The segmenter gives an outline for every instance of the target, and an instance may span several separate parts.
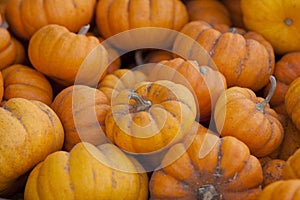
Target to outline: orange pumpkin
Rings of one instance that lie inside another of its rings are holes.
[[[207,52],[214,62],[218,70],[225,76],[228,87],[237,86],[250,88],[255,91],[262,89],[268,82],[269,75],[273,75],[275,58],[273,49],[269,42],[266,41],[262,36],[252,32],[244,32],[235,28],[231,28],[223,24],[222,29],[218,26],[215,29],[214,26],[203,21],[193,21],[186,24],[180,31],[183,34],[178,34],[173,45],[173,51],[186,59],[195,60],[202,64],[203,63],[202,58],[199,57],[199,48],[196,44],[201,45]],[[194,39],[197,43],[193,42],[189,42],[190,38]]]
[[[288,115],[291,119],[299,131],[300,129],[300,120],[299,116],[300,112],[300,77],[298,77],[291,83],[290,84],[287,91],[286,90],[285,99],[286,110],[288,114]]]
[[[85,32],[78,34],[71,32],[66,28],[62,26],[54,24],[50,24],[43,27],[36,32],[31,38],[29,42],[28,51],[29,60],[36,69],[52,79],[65,86],[69,86],[76,82],[76,84],[93,85],[97,84],[99,80],[106,72],[108,59],[107,52],[96,37],[92,36],[84,36]]]
[[[24,198],[27,199],[35,199],[40,200],[49,198],[56,199],[119,199],[124,197],[127,199],[146,200],[148,196],[148,178],[141,165],[135,160],[129,157],[116,147],[110,144],[105,144],[97,147],[85,142],[81,142],[74,147],[70,152],[58,151],[50,155],[33,169],[29,176],[26,184]]]
[[[274,94],[270,102],[271,107],[278,113],[282,114],[287,115],[286,109],[285,106],[285,95],[290,83],[298,77],[300,76],[300,51],[296,52],[288,53],[282,56],[275,64],[274,76],[276,77],[277,82],[277,86],[274,92]],[[265,89],[265,96],[270,87],[269,83]]]
[[[276,53],[282,55],[286,53],[300,50],[300,37],[299,32],[300,24],[297,22],[300,16],[299,13],[300,5],[300,1],[288,0],[278,0],[275,4],[273,1],[265,0],[241,0],[240,3],[243,15],[243,20],[246,28],[253,31],[257,32],[264,36],[272,45]],[[274,13],[276,13],[276,17],[274,17]]]
[[[240,1],[242,0],[221,0],[221,1],[225,6],[230,14],[230,18],[232,22],[232,25],[237,27],[244,28],[245,28],[243,20],[243,14],[241,8]]]
[[[53,95],[52,86],[44,75],[36,70],[29,67],[25,65],[17,64],[9,66],[2,71],[3,76],[4,80],[4,100],[8,100],[12,98],[19,97],[28,99],[41,101],[49,106],[52,102]]]
[[[53,1],[46,1],[42,0],[38,1],[32,0],[9,0],[6,6],[5,18],[7,21],[13,33],[19,37],[25,40],[29,40],[34,33],[39,29],[44,26],[50,24],[57,24],[65,27],[72,32],[78,32],[82,26],[90,23],[94,14],[95,4],[96,6],[96,0],[82,0],[70,1],[72,0],[65,1],[63,5],[59,2]]]
[[[112,99],[111,108],[106,117],[105,123],[106,127],[106,135],[112,142],[125,151],[132,153],[155,153],[163,150],[173,144],[182,140],[189,131],[196,117],[196,104],[193,95],[188,88],[183,85],[166,80],[159,80],[152,82],[141,82],[136,84],[134,88],[122,90]]]
[[[287,159],[285,167],[283,169],[282,173],[283,179],[299,179],[300,177],[300,149],[298,149]]]
[[[104,134],[105,128],[105,118],[108,111],[110,107],[108,100],[104,93],[94,88],[88,86],[80,85],[74,85],[65,88],[59,93],[55,97],[51,106],[54,111],[56,112],[62,123],[65,131],[64,149],[68,151],[72,149],[74,145],[82,141],[88,142],[92,144],[97,145],[104,143],[106,139]]]
[[[226,24],[230,26],[232,25],[231,19],[230,18],[230,14],[226,7],[220,1],[216,0],[187,0],[186,5],[189,16],[189,20],[192,21],[198,20],[202,20],[212,24]]]
[[[2,73],[0,70],[0,103],[3,99],[4,91],[4,82]]]
[[[263,179],[262,168],[257,158],[251,155],[247,146],[242,142],[234,137],[228,136],[221,138],[201,125],[196,123],[197,132],[190,146],[186,146],[180,143],[173,146],[169,150],[162,161],[162,167],[154,171],[150,179],[149,185],[150,195],[151,199],[233,199],[238,200],[255,199],[261,191],[261,184]],[[181,156],[177,156],[179,152],[183,152]]]
[[[286,161],[279,159],[270,159],[270,160],[266,162],[266,163],[262,165],[263,173],[263,187],[265,187],[270,184],[276,181],[282,180],[282,173],[284,166],[285,168]]]
[[[247,88],[237,87],[232,87],[226,90],[220,97],[217,102],[215,107],[214,118],[218,132],[223,136],[233,136],[244,142],[249,148],[252,154],[259,157],[265,156],[271,153],[277,149],[283,140],[284,132],[282,125],[279,120],[276,112],[270,108],[268,103],[276,87],[276,82],[275,77],[271,76],[272,87],[268,96],[264,99],[256,96],[256,94],[251,90]]]
[[[61,123],[55,112],[42,102],[33,100],[29,100],[22,98],[12,98],[5,103],[0,109],[0,138],[1,136],[0,145],[1,149],[0,154],[0,197],[6,196],[9,192],[13,192],[16,187],[19,178],[29,171],[37,164],[43,160],[51,153],[61,149],[63,144],[64,136],[64,131]]]

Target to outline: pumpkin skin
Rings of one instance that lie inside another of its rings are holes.
[[[165,79],[170,80],[175,82],[178,81],[182,84],[179,75],[180,73],[189,85],[185,85],[188,87],[190,84],[190,89],[195,95],[197,100],[198,108],[198,112],[200,112],[200,122],[207,122],[210,120],[212,111],[218,98],[225,89],[227,89],[227,85],[225,77],[218,71],[214,70],[207,66],[200,66],[196,61],[186,60],[179,58],[174,58],[176,59],[162,61],[153,67],[153,69],[149,78],[150,81],[161,79]],[[169,67],[175,70],[169,70],[165,67]]]
[[[230,18],[230,14],[225,6],[220,1],[216,0],[188,0],[186,3],[187,11],[189,15],[189,20],[192,21],[200,20],[205,21],[212,24],[226,24],[230,26],[232,25],[231,19]]]
[[[283,179],[299,179],[300,177],[300,149],[298,149],[287,159],[285,167],[283,169],[282,173]]]
[[[287,91],[285,95],[285,102],[286,108],[288,115],[291,119],[299,131],[300,129],[300,118],[298,117],[300,113],[300,78],[298,77],[290,84]]]
[[[271,107],[278,113],[280,114],[287,115],[286,109],[285,106],[285,95],[290,83],[298,77],[300,76],[300,52],[291,52],[293,53],[288,53],[282,56],[275,64],[275,66],[274,75],[277,81],[277,86],[275,90],[274,94],[270,102]],[[264,90],[265,96],[270,87],[269,83],[266,88]]]
[[[106,138],[103,132],[105,131],[105,117],[110,107],[109,102],[105,94],[98,90],[97,89],[82,85],[74,85],[65,88],[59,93],[55,97],[51,106],[54,111],[56,112],[62,123],[65,131],[65,137],[63,149],[69,151],[73,148],[73,146],[81,141],[85,141],[95,145],[98,145],[104,143]]]
[[[173,51],[186,59],[195,60],[202,64],[202,60],[198,58],[199,53],[196,45],[190,42],[183,36],[186,35],[193,39],[204,48],[211,57],[219,71],[225,76],[228,87],[236,86],[249,88],[255,91],[262,89],[268,82],[269,75],[273,75],[275,58],[273,48],[266,40],[256,33],[252,32],[245,32],[241,34],[243,31],[231,28],[223,24],[221,31],[218,25],[216,27],[203,21],[193,21],[186,24],[180,31],[182,34],[178,34],[173,45]]]
[[[188,132],[196,118],[196,104],[192,93],[183,85],[166,80],[160,80],[152,82],[142,82],[138,84],[132,89],[122,90],[113,100],[111,104],[111,109],[108,113],[105,120],[107,137],[115,144],[122,149],[130,153],[156,153],[183,139]]]
[[[3,76],[4,80],[4,100],[8,100],[12,98],[18,97],[33,100],[37,100],[42,102],[49,106],[50,106],[52,102],[53,94],[52,87],[50,83],[44,75],[36,70],[25,65],[17,64],[9,66],[2,71]]]
[[[96,3],[96,0],[85,0],[65,1],[63,5],[59,2],[53,1],[37,0],[12,0],[7,3],[5,13],[5,17],[13,33],[24,40],[29,40],[36,31],[42,27],[49,24],[57,24],[65,27],[72,32],[78,32],[82,26],[87,24],[91,22],[93,16]]]
[[[77,84],[92,85],[99,81],[99,77],[102,77],[105,73],[107,66],[108,57],[107,56],[107,52],[96,37],[92,36],[86,36],[82,34],[76,34],[70,31],[66,28],[62,26],[54,24],[50,24],[43,27],[36,32],[31,38],[29,42],[28,51],[29,60],[36,69],[52,79],[65,86],[69,86],[73,84],[78,77],[78,71],[81,75],[79,83],[77,79]],[[53,38],[50,41],[49,38]]]
[[[296,179],[297,180],[285,180],[277,181],[265,187],[258,197],[257,200],[288,200],[299,199],[300,197],[300,192],[299,194],[300,188],[300,180]]]
[[[299,16],[300,2],[291,0],[277,0],[276,3],[266,0],[261,1],[259,0],[251,1],[253,0],[241,0],[241,7],[243,15],[243,19],[245,26],[249,30],[256,31],[265,37],[272,45],[274,49],[277,54],[284,54],[289,52],[298,51],[300,50],[300,37],[298,33],[300,26],[298,22]],[[275,18],[273,17],[273,13],[277,13]]]
[[[232,87],[224,91],[218,100],[215,106],[214,118],[216,125],[216,127],[221,136],[233,136],[244,142],[249,148],[252,154],[259,157],[265,156],[271,153],[277,149],[283,140],[284,132],[282,125],[278,119],[278,115],[274,110],[270,108],[268,102],[262,98],[257,96],[253,91],[247,88],[237,87]],[[274,87],[276,87],[275,83]]]
[[[242,0],[220,0],[227,9],[230,14],[230,18],[232,22],[232,25],[236,27],[245,28],[243,20],[243,14],[241,8],[240,1]]]
[[[191,145],[187,147],[180,143],[173,146],[169,150],[162,161],[162,165],[165,166],[158,170],[154,171],[150,179],[149,186],[151,199],[206,199],[205,197],[212,197],[207,199],[255,199],[261,191],[260,185],[263,179],[262,170],[261,166],[257,158],[251,155],[247,146],[242,142],[234,137],[228,136],[220,138],[214,133],[204,127],[200,124],[195,124],[199,127]],[[168,165],[163,162],[169,163],[169,159],[173,157],[184,150],[184,153],[178,159]]]
[[[7,191],[11,191],[19,177],[20,177],[33,168],[38,163],[46,158],[51,153],[60,150],[63,144],[64,136],[64,131],[61,123],[55,112],[42,102],[33,100],[29,100],[22,98],[12,98],[5,103],[0,109],[1,126],[0,134],[1,138],[0,145],[0,161],[2,164],[0,167],[0,197],[5,196]]]
[[[70,152],[58,151],[50,155],[42,162],[33,169],[28,178],[24,195],[25,199],[31,199],[35,200],[42,199],[93,199],[118,199],[123,196],[129,199],[146,200],[148,195],[148,178],[146,173],[139,171],[143,168],[139,163],[126,156],[123,152],[113,145],[109,144],[105,144],[97,147],[85,142],[80,142]]]
[[[263,188],[272,183],[276,181],[278,181],[282,180],[282,173],[284,166],[285,168],[286,161],[279,159],[270,159],[270,160],[266,162],[266,163],[262,165],[263,173]]]
[[[2,102],[4,93],[4,82],[2,73],[0,70],[0,102]]]

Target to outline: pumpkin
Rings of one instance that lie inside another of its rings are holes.
[[[3,15],[0,17],[4,18],[5,16],[5,9],[7,4],[9,0],[1,0],[0,3],[0,15]],[[1,26],[1,22],[0,24]]]
[[[147,77],[143,72],[142,70],[132,70],[124,68],[125,69],[119,69],[110,74],[107,74],[99,83],[97,87],[97,88],[105,94],[109,101],[109,102],[122,90],[126,89],[133,88],[135,84],[136,84],[147,79]]]
[[[230,18],[230,14],[226,7],[220,1],[216,0],[187,0],[186,4],[188,15],[189,13],[189,20],[191,21],[202,20],[212,24],[226,24],[230,26],[232,25],[231,19]]]
[[[217,129],[221,136],[233,136],[244,142],[249,148],[252,154],[259,157],[265,156],[271,153],[277,149],[283,140],[284,132],[282,125],[278,119],[278,115],[274,110],[270,108],[268,103],[273,94],[274,90],[276,87],[276,80],[273,75],[270,78],[272,85],[269,94],[265,99],[256,96],[254,92],[248,88],[237,87],[232,87],[225,90],[216,103],[214,113],[214,118]]]
[[[204,65],[200,66],[197,61],[185,60],[181,58],[174,58],[176,59],[167,60],[159,62],[157,65],[153,66],[153,69],[150,74],[149,81],[154,80],[165,79],[184,84],[184,82],[180,79],[185,79],[188,84],[186,84],[187,88],[190,84],[190,90],[195,94],[197,101],[198,107],[198,111],[200,115],[200,121],[204,122],[208,122],[210,120],[211,114],[217,100],[223,91],[227,88],[226,79],[220,72],[213,69],[209,67]],[[173,70],[168,69],[169,66]],[[179,74],[183,76],[184,77],[180,77]]]
[[[176,144],[169,149],[162,161],[162,167],[154,171],[150,179],[149,186],[151,199],[237,199],[255,199],[261,191],[261,184],[263,179],[262,168],[257,158],[250,154],[248,147],[244,143],[232,136],[228,136],[221,138],[214,133],[198,123],[195,123],[197,132],[190,146],[186,146],[181,143]],[[181,156],[177,156],[179,152],[183,152]]]
[[[287,115],[286,109],[285,106],[285,95],[290,83],[298,77],[300,76],[300,51],[296,52],[294,52],[288,53],[282,56],[275,64],[274,76],[276,77],[277,82],[277,86],[274,92],[274,94],[270,102],[271,107],[278,113],[282,114]],[[265,96],[270,87],[269,83],[266,88],[264,90]]]
[[[262,165],[263,175],[263,185],[261,186],[265,187],[270,184],[276,181],[282,180],[282,173],[284,166],[285,168],[286,161],[279,159],[270,159],[270,160],[266,162],[266,163]]]
[[[147,52],[146,51],[146,56],[145,54],[144,59],[142,55],[139,56],[142,56],[141,61],[136,63],[139,65],[147,63],[157,63],[164,60],[170,60],[174,58],[173,53],[165,50],[159,49],[154,49]],[[143,52],[140,51],[136,51],[138,56],[141,53]]]
[[[3,99],[4,91],[4,82],[2,73],[0,70],[0,103]]]
[[[77,34],[71,32],[66,28],[62,26],[54,24],[50,24],[43,27],[36,32],[29,41],[28,52],[29,59],[34,68],[64,86],[70,86],[76,82],[76,84],[93,85],[97,84],[100,78],[105,74],[108,60],[107,52],[96,37],[92,36],[87,36],[84,34],[88,31],[83,27],[84,31]]]
[[[243,14],[241,8],[241,0],[220,0],[227,9],[230,14],[230,20],[232,21],[232,25],[237,27],[244,28],[245,28],[243,20]]]
[[[298,149],[287,159],[285,167],[283,169],[282,173],[283,179],[299,179],[300,177],[300,149]]]
[[[24,195],[25,199],[76,199],[120,199],[120,197],[128,199],[146,200],[148,195],[148,178],[141,165],[131,158],[126,155],[120,150],[112,144],[104,144],[100,146],[95,146],[85,142],[80,142],[70,152],[60,151],[51,154],[42,162],[35,167],[30,174],[27,181]]]
[[[106,138],[103,132],[105,131],[105,117],[110,107],[108,100],[104,93],[94,88],[88,86],[82,85],[74,85],[67,87],[57,94],[52,103],[51,108],[56,112],[62,123],[65,131],[64,150],[70,151],[74,145],[81,141],[85,141],[95,145],[98,145],[104,143]]]
[[[300,42],[299,29],[300,25],[296,22],[299,18],[300,1],[290,0],[280,0],[276,3],[266,0],[241,0],[240,3],[243,15],[243,20],[246,28],[253,31],[257,32],[264,36],[272,45],[274,49],[277,54],[284,54],[289,52],[298,51],[300,50]],[[274,13],[276,13],[276,17],[274,17]]]
[[[42,0],[38,1],[26,0],[12,0],[7,3],[5,13],[5,18],[9,25],[12,32],[20,38],[24,40],[29,40],[35,32],[44,26],[50,24],[57,24],[65,27],[72,32],[78,32],[82,26],[90,23],[94,15],[94,11],[96,3],[96,0],[87,0],[65,1],[63,5],[59,2],[53,1],[46,1]]]
[[[43,160],[51,153],[59,150],[62,148],[64,137],[64,131],[61,123],[55,112],[45,104],[39,101],[33,100],[29,100],[22,98],[11,98],[0,109],[0,128],[0,138],[1,136],[0,145],[0,160],[1,164],[0,169],[0,197],[8,195],[8,192],[12,192],[16,186],[18,179],[30,170],[37,164]]]
[[[300,129],[300,120],[299,116],[300,112],[300,77],[297,77],[289,86],[287,92],[286,90],[285,99],[286,110],[288,115],[291,119],[299,131]]]
[[[285,199],[286,200],[299,199],[300,197],[299,190],[300,192],[300,180],[296,179],[297,180],[283,180],[277,181],[265,187],[258,197],[257,200],[281,200]]]
[[[236,86],[249,88],[255,91],[262,89],[268,82],[269,76],[273,74],[275,61],[274,52],[271,45],[266,40],[256,33],[252,32],[245,32],[241,34],[242,31],[225,25],[223,25],[221,31],[218,25],[215,29],[214,26],[203,21],[193,21],[186,24],[179,32],[183,34],[178,34],[173,45],[173,51],[184,58],[197,61],[203,65],[202,57],[199,57],[199,44],[203,48],[212,59],[218,70],[225,76],[228,87]],[[195,42],[189,42],[191,37]]]
[[[193,95],[188,88],[183,85],[167,80],[158,80],[151,82],[144,81],[135,85],[134,88],[122,90],[112,99],[111,108],[106,117],[105,123],[106,127],[106,134],[109,140],[125,151],[133,154],[137,153],[148,154],[154,153],[162,151],[171,145],[182,140],[189,131],[196,117],[196,104]]]
[[[2,71],[4,82],[4,100],[8,100],[12,98],[19,97],[32,100],[37,100],[42,102],[49,106],[52,102],[53,94],[52,87],[50,83],[46,77],[41,73],[36,70],[25,65],[17,64],[9,66]]]
[[[185,5],[179,0],[163,0],[165,1],[157,0],[137,0],[133,1],[125,0],[99,0],[96,6],[95,22],[99,33],[106,39],[119,33],[137,28],[145,28],[143,29],[124,33],[122,37],[117,39],[113,42],[113,45],[121,49],[143,48],[147,45],[152,45],[157,44],[163,47],[167,47],[172,44],[175,34],[170,34],[170,30],[165,32],[159,28],[174,30],[177,31],[182,28],[183,25],[188,22],[188,14]],[[148,28],[146,27],[154,27],[154,29]]]

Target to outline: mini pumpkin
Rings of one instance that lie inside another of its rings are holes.
[[[220,138],[214,133],[198,123],[195,123],[197,132],[190,146],[186,146],[181,143],[172,146],[166,154],[162,161],[162,167],[154,171],[150,179],[149,186],[151,200],[152,199],[234,199],[238,200],[255,199],[261,191],[261,184],[263,179],[262,168],[257,158],[251,154],[248,148],[244,143],[232,136],[228,136]],[[178,152],[183,152],[182,156],[178,156]]]
[[[299,131],[300,129],[300,120],[299,116],[300,110],[300,78],[298,77],[291,83],[290,84],[287,91],[286,90],[285,98],[285,102],[286,110],[288,115],[291,119]]]
[[[218,100],[215,107],[214,118],[217,129],[221,136],[233,136],[244,142],[249,148],[252,154],[259,157],[265,156],[271,153],[277,149],[283,140],[284,132],[282,125],[278,118],[278,114],[274,110],[270,108],[268,103],[272,96],[276,85],[276,79],[271,75],[272,88],[270,90],[269,94],[265,99],[256,96],[254,92],[248,88],[236,87],[232,87],[226,90],[223,93]]]
[[[221,0],[221,1],[225,6],[230,14],[230,18],[232,22],[232,25],[237,27],[244,28],[245,28],[243,20],[243,14],[241,8],[240,1],[242,0]]]
[[[8,195],[7,192],[12,192],[18,183],[16,183],[21,176],[28,172],[37,164],[45,159],[49,154],[59,150],[62,148],[64,137],[64,131],[61,123],[55,112],[45,104],[39,101],[33,100],[29,100],[22,98],[12,98],[6,102],[0,109],[0,138],[1,136],[0,145],[0,163],[1,161],[0,170],[0,197]]]
[[[159,80],[152,82],[140,82],[132,89],[121,90],[112,101],[111,108],[106,117],[105,123],[106,127],[106,135],[112,142],[122,149],[130,153],[155,153],[163,150],[173,144],[182,140],[189,131],[196,117],[196,104],[193,95],[188,88],[183,85],[166,80]]]
[[[99,80],[106,74],[108,58],[106,49],[102,46],[97,38],[93,36],[86,36],[85,33],[87,32],[86,28],[80,29],[85,31],[79,34],[72,33],[66,28],[60,25],[54,24],[49,24],[38,30],[31,38],[29,42],[28,51],[29,59],[34,68],[64,86],[69,86],[76,82],[76,84],[93,85],[97,84]]]
[[[263,173],[263,185],[261,186],[265,187],[270,184],[276,181],[279,181],[283,179],[282,177],[282,173],[284,166],[285,168],[286,161],[279,159],[271,159],[262,165]]]
[[[47,1],[43,0],[39,1],[25,0],[12,0],[7,2],[5,13],[5,17],[13,33],[19,37],[25,40],[29,40],[34,33],[39,29],[44,26],[50,24],[57,24],[65,27],[72,32],[78,32],[82,26],[90,23],[94,14],[95,4],[96,6],[96,0],[85,0],[65,1],[63,5],[59,2],[53,1]]]
[[[44,161],[39,164],[31,171],[26,184],[24,198],[27,199],[45,199],[49,198],[56,199],[112,199],[120,199],[120,197],[128,199],[146,200],[148,196],[148,178],[141,165],[135,160],[129,157],[112,144],[104,144],[97,147],[85,142],[80,142],[70,152],[58,151],[48,156]]]
[[[28,99],[33,100],[37,100],[42,102],[49,106],[51,105],[53,96],[52,86],[48,80],[43,74],[36,70],[25,65],[17,64],[9,66],[2,71],[4,82],[4,100],[8,100],[12,98],[19,97]]]
[[[103,144],[106,140],[104,133],[105,131],[105,118],[108,111],[110,107],[109,102],[106,96],[101,91],[91,87],[83,85],[73,85],[68,87],[67,87],[57,94],[52,103],[51,108],[56,112],[62,123],[65,131],[64,150],[70,151],[73,147],[73,146],[81,141],[85,141],[95,145]]]
[[[285,167],[283,169],[282,173],[283,179],[299,179],[300,177],[300,149],[298,149],[287,159]]]

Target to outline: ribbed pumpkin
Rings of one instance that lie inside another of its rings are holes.
[[[5,17],[13,33],[19,37],[25,40],[29,40],[34,33],[39,29],[44,26],[50,24],[57,24],[65,27],[69,30],[73,32],[78,32],[82,26],[87,24],[91,22],[93,16],[96,3],[96,0],[74,0],[76,1],[69,0],[65,1],[62,5],[60,1],[30,0],[10,0],[7,4],[6,8]]]
[[[291,83],[290,84],[287,91],[285,95],[285,102],[286,108],[288,115],[291,119],[299,131],[300,129],[300,117],[299,119],[300,111],[300,77],[298,77]]]
[[[66,28],[62,26],[54,24],[50,24],[43,27],[36,32],[29,41],[28,52],[29,59],[34,68],[61,84],[67,86],[74,84],[75,80],[77,84],[91,85],[95,85],[106,72],[108,59],[107,52],[96,37],[92,36],[87,36],[83,34],[76,34],[70,31]]]
[[[8,192],[13,192],[16,186],[18,178],[28,172],[37,164],[42,161],[51,153],[59,150],[62,148],[64,137],[64,131],[61,123],[55,112],[42,102],[33,100],[29,100],[22,98],[12,98],[5,103],[0,109],[0,159],[0,197],[6,196]]]
[[[105,144],[97,147],[85,142],[76,145],[70,152],[58,151],[50,155],[42,162],[33,169],[29,176],[25,189],[25,199],[43,200],[44,199],[79,199],[83,200],[96,199],[104,199],[111,200],[123,198],[127,199],[146,200],[148,195],[148,178],[141,165],[136,161],[126,155],[116,147],[110,144]]]
[[[4,100],[8,100],[12,98],[19,97],[32,100],[37,100],[43,102],[49,106],[52,102],[53,95],[52,86],[48,80],[43,74],[36,70],[25,65],[17,64],[9,66],[2,71],[4,82]]]
[[[151,177],[149,185],[151,199],[233,199],[238,200],[255,199],[261,191],[261,184],[263,179],[262,168],[257,158],[251,155],[247,146],[242,142],[234,137],[228,136],[220,138],[214,133],[204,127],[200,124],[196,124],[197,128],[197,132],[190,146],[186,146],[180,143],[173,146],[169,150],[162,161],[162,168],[154,171]],[[179,157],[178,152],[185,152]]]
[[[237,86],[250,88],[255,91],[262,89],[268,82],[269,75],[273,75],[275,58],[273,49],[269,42],[265,40],[262,36],[254,32],[248,32],[229,27],[223,24],[221,31],[219,27],[216,27],[203,21],[193,21],[186,24],[180,31],[183,34],[178,34],[173,45],[173,51],[186,59],[195,60],[202,64],[203,62],[199,56],[199,49],[195,43],[196,42],[189,42],[190,38],[191,38],[204,48],[211,57],[219,71],[225,76],[228,87]],[[186,36],[190,36],[187,39]]]
[[[196,117],[196,102],[192,94],[188,88],[183,85],[166,80],[159,80],[152,82],[140,82],[132,89],[121,90],[111,102],[111,108],[106,117],[105,123],[107,136],[112,142],[125,151],[132,153],[155,153],[163,150],[173,144],[182,140],[189,131]]]
[[[249,148],[252,154],[259,157],[265,156],[271,153],[277,149],[283,140],[284,132],[282,125],[278,119],[278,115],[274,110],[270,108],[268,103],[273,93],[276,86],[276,82],[275,77],[271,76],[272,87],[269,94],[265,99],[256,96],[254,92],[248,88],[236,87],[232,87],[225,90],[218,100],[215,107],[214,117],[217,129],[221,136],[233,136],[244,142]]]
[[[88,142],[97,145],[104,143],[106,139],[104,134],[105,130],[105,123],[104,123],[106,115],[110,107],[109,102],[105,94],[98,90],[84,85],[74,85],[65,88],[59,93],[55,97],[51,106],[54,111],[56,112],[62,123],[65,131],[64,150],[70,151],[74,145],[82,141]]]
[[[283,169],[282,173],[283,179],[299,179],[300,177],[300,149],[298,149],[287,159],[285,167]]]

